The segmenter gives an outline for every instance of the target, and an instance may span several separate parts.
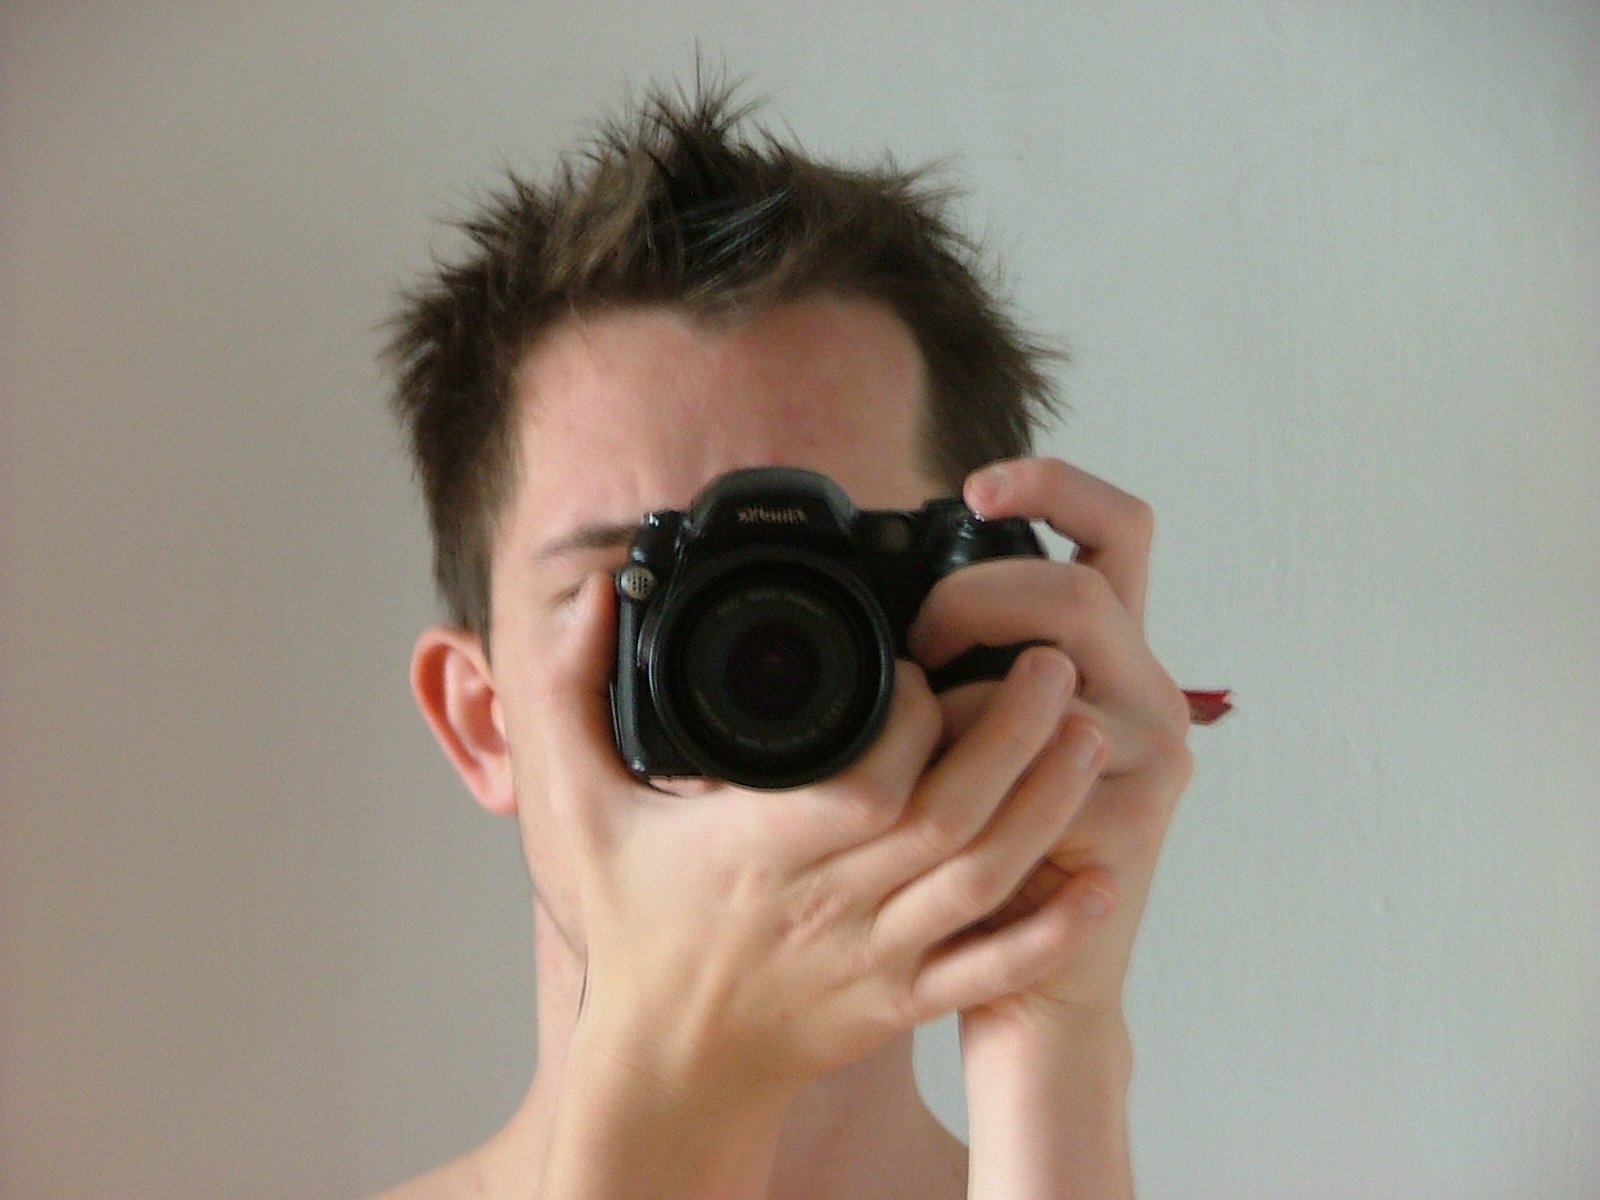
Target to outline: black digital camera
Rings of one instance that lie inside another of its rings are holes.
[[[644,519],[615,582],[619,597],[617,661],[610,694],[615,736],[623,761],[639,777],[706,776],[761,790],[798,787],[841,772],[867,749],[887,717],[897,657],[908,657],[904,636],[936,580],[971,562],[1005,556],[1045,556],[1030,524],[1021,518],[982,520],[958,498],[936,499],[917,510],[858,510],[836,483],[821,474],[795,468],[754,468],[724,474],[702,490],[687,510],[652,511]],[[936,690],[970,679],[1002,677],[1025,644],[974,648],[929,677]]]

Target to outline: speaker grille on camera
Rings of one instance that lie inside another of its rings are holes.
[[[645,601],[653,594],[658,582],[656,575],[647,567],[640,565],[633,565],[622,570],[618,577],[618,586],[623,595],[634,601]]]

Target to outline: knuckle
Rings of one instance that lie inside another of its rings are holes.
[[[847,917],[849,907],[842,890],[822,871],[799,887],[784,920],[785,939],[791,943],[805,944],[821,940]]]
[[[1156,515],[1153,506],[1146,501],[1133,495],[1125,494],[1121,519],[1131,538],[1135,538],[1144,545],[1153,541],[1156,523]]]
[[[1109,580],[1101,571],[1080,562],[1062,563],[1060,586],[1067,604],[1093,611],[1099,611],[1109,606],[1115,599]]]
[[[876,778],[861,778],[839,796],[836,823],[841,833],[854,839],[862,840],[876,836],[888,830],[899,818],[907,797],[884,780]]]
[[[1153,736],[1151,753],[1162,777],[1176,790],[1180,790],[1192,780],[1196,764],[1195,756],[1185,737],[1167,732],[1159,732]]]
[[[957,918],[965,922],[977,921],[999,907],[1005,898],[1004,882],[998,871],[981,859],[970,858],[952,864],[947,883],[953,911]]]
[[[984,996],[993,1001],[1017,989],[1016,973],[1003,955],[997,954],[985,955],[974,974]]]
[[[728,908],[737,911],[759,907],[779,884],[780,874],[772,864],[760,861],[752,861],[742,864],[723,881]]]
[[[996,950],[985,957],[982,967],[983,988],[989,996],[997,999],[1033,981],[1031,975],[1021,969],[1024,964]]]
[[[1147,699],[1142,700],[1140,721],[1144,728],[1144,737],[1156,754],[1163,756],[1173,753],[1179,748],[1187,749],[1188,741],[1193,724],[1188,698],[1171,678],[1162,671],[1162,676]]]
[[[921,814],[916,822],[914,835],[921,858],[943,861],[960,850],[968,843],[972,832],[963,811],[952,808],[932,808]]]
[[[913,978],[897,984],[891,987],[885,1003],[891,1025],[898,1030],[913,1029],[940,1015],[933,1011]]]
[[[1073,911],[1058,905],[1048,911],[1037,914],[1030,935],[1029,953],[1031,974],[1041,975],[1058,965],[1078,943],[1080,920]]]

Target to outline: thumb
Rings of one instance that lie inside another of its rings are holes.
[[[551,804],[569,820],[596,834],[606,826],[616,795],[632,795],[640,785],[624,765],[616,749],[611,712],[610,686],[616,654],[616,596],[614,578],[607,572],[594,572],[584,580],[570,610],[570,623],[549,659],[540,696],[540,723],[544,737]]]

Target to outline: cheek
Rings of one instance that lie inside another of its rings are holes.
[[[573,851],[550,804],[545,767],[538,747],[512,750],[512,775],[517,798],[517,818],[520,844],[535,896],[570,949],[581,956],[584,947],[581,897],[574,867]]]

